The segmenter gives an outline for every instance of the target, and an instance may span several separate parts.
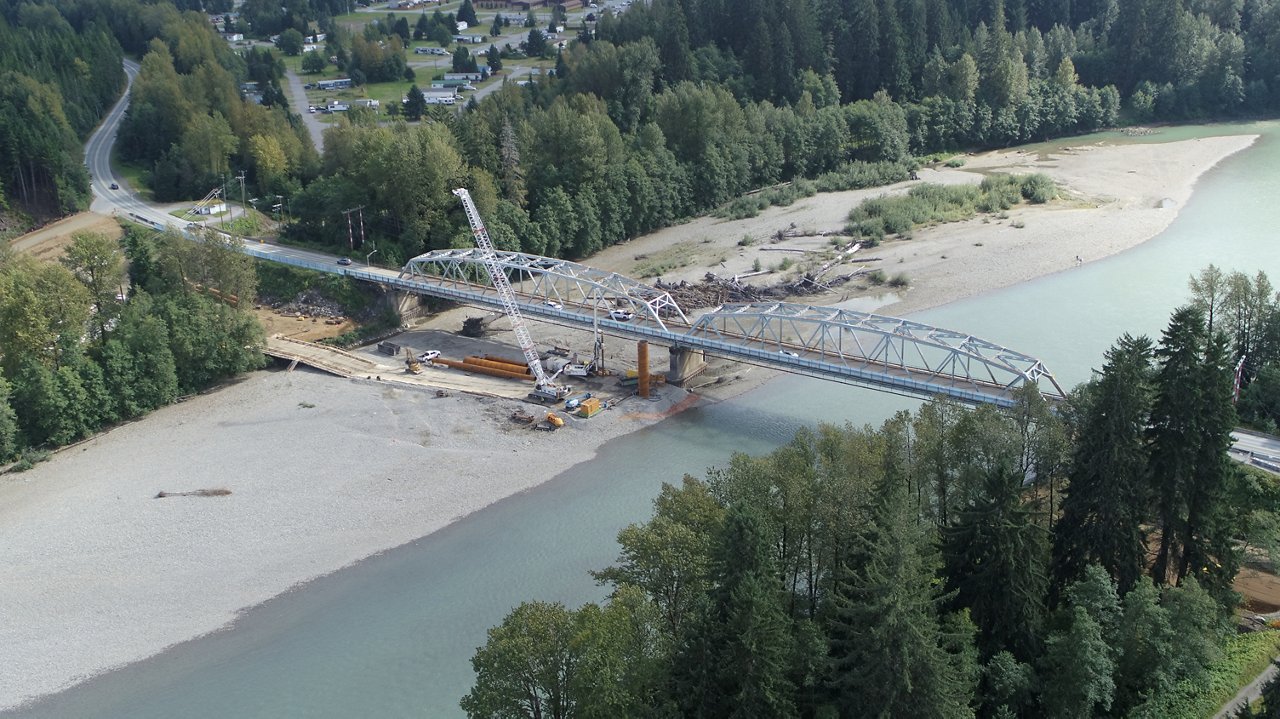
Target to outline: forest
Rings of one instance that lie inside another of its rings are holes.
[[[0,249],[0,463],[17,458],[21,470],[48,455],[48,449],[80,440],[106,427],[135,418],[263,364],[263,330],[249,310],[256,286],[255,262],[213,232],[200,244],[176,235],[131,226],[121,243],[100,234],[77,234],[60,263],[48,263]]]
[[[932,401],[877,426],[800,429],[792,441],[764,457],[735,454],[727,465],[662,488],[650,520],[622,529],[616,563],[592,575],[611,591],[608,601],[575,609],[540,601],[523,602],[492,630],[473,658],[476,682],[461,704],[469,717],[1158,717],[1207,716],[1231,695],[1191,711],[1195,698],[1224,681],[1215,673],[1225,656],[1253,639],[1264,666],[1277,647],[1270,634],[1234,636],[1235,576],[1244,559],[1274,544],[1280,491],[1271,479],[1226,457],[1234,425],[1231,334],[1241,319],[1206,283],[1218,275],[1211,267],[1192,280],[1195,302],[1174,312],[1159,340],[1124,335],[1109,349],[1099,373],[1053,409],[1030,387],[1009,410]]]

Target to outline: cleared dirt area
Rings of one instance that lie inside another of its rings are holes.
[[[29,254],[41,260],[54,261],[61,257],[72,240],[73,235],[79,233],[101,233],[116,240],[123,235],[123,230],[114,217],[92,212],[84,212],[66,218],[35,231],[11,240],[8,245],[17,252]]]
[[[1256,568],[1246,566],[1238,573],[1234,586],[1235,590],[1244,596],[1242,609],[1247,612],[1257,614],[1264,614],[1280,611],[1280,577],[1273,573]]]
[[[328,318],[292,314],[292,315],[281,314],[266,307],[254,309],[254,314],[262,325],[267,336],[278,335],[294,339],[312,342],[338,336],[357,328],[356,323],[348,317],[335,321]]]

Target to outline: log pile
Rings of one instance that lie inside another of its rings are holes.
[[[740,276],[726,278],[708,272],[700,283],[681,282],[676,283],[656,282],[655,288],[669,293],[681,308],[687,311],[729,303],[755,303],[773,301],[784,301],[790,298],[829,292],[866,272],[866,268],[859,268],[848,273],[825,279],[822,277],[837,263],[832,263],[813,272],[802,273],[799,277],[765,286],[756,286],[743,283]]]

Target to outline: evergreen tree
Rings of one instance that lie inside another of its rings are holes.
[[[1079,577],[1090,563],[1099,562],[1126,592],[1143,571],[1145,551],[1142,524],[1146,506],[1146,466],[1145,429],[1148,424],[1151,344],[1148,338],[1125,335],[1107,351],[1102,374],[1079,398],[1083,405],[1079,412],[1080,420],[1068,487],[1065,492],[1062,516],[1055,529],[1053,560],[1053,587],[1058,591]]]
[[[938,563],[927,525],[919,523],[903,487],[882,487],[883,496],[872,526],[863,536],[861,552],[865,558],[857,566],[840,568],[834,579],[827,619],[831,647],[830,692],[842,717],[897,716],[970,717],[976,672],[968,654],[946,650],[956,639],[945,634],[939,619],[939,588],[934,578]]]
[[[1232,369],[1225,336],[1216,334],[1206,342],[1202,366],[1194,391],[1200,402],[1195,410],[1198,421],[1197,453],[1192,481],[1187,497],[1188,509],[1184,540],[1184,552],[1177,572],[1180,582],[1192,576],[1225,608],[1235,607],[1237,597],[1232,587],[1240,564],[1240,550],[1235,540],[1239,532],[1240,509],[1232,506],[1228,493],[1229,478],[1236,470],[1227,454],[1232,444],[1231,433],[1237,422],[1232,402]]]
[[[1103,639],[1103,630],[1084,608],[1079,606],[1068,609],[1068,627],[1051,635],[1047,641],[1041,674],[1043,678],[1042,703],[1043,716],[1064,719],[1097,716],[1111,707],[1115,688],[1112,676],[1113,664],[1107,642]]]
[[[406,118],[410,121],[416,121],[420,120],[426,109],[426,105],[425,96],[415,83],[409,89],[407,95],[407,101],[404,105],[404,113]]]
[[[675,660],[675,698],[685,715],[709,717],[786,717],[795,715],[795,688],[788,677],[788,662],[792,657],[792,641],[789,635],[770,551],[770,539],[765,535],[762,523],[748,510],[736,505],[727,515],[715,562],[716,581],[705,602],[703,611],[688,633]]]
[[[1169,567],[1177,568],[1180,564],[1187,518],[1189,494],[1191,490],[1201,434],[1198,407],[1203,404],[1199,394],[1201,384],[1204,316],[1191,306],[1176,310],[1155,351],[1158,367],[1148,433],[1150,448],[1149,468],[1160,533],[1159,547],[1150,573],[1158,584],[1169,583]]]
[[[1048,539],[1043,529],[1035,524],[1021,497],[1021,476],[1003,466],[987,474],[980,494],[969,508],[958,512],[954,525],[943,529],[943,549],[948,586],[955,591],[953,606],[968,608],[979,631],[979,644],[986,658],[1006,649],[1021,661],[1030,661],[1039,655],[1039,633],[1045,609],[1047,582]]]
[[[477,28],[480,24],[473,5],[472,0],[463,0],[457,15],[457,21],[462,22],[466,22],[470,28]]]
[[[1123,599],[1123,612],[1120,618],[1116,643],[1119,656],[1116,664],[1115,677],[1116,688],[1115,705],[1118,714],[1127,715],[1128,711],[1152,696],[1168,691],[1173,685],[1174,637],[1168,610],[1161,606],[1159,590],[1144,576]]]

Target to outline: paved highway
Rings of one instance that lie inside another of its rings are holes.
[[[126,59],[123,64],[127,79],[127,87],[122,97],[111,110],[95,132],[90,137],[85,148],[85,163],[91,173],[91,188],[95,196],[90,210],[108,215],[119,206],[112,202],[112,198],[124,190],[111,190],[109,185],[120,181],[113,173],[111,165],[111,153],[119,126],[129,105],[132,85],[140,68],[139,63]]]

